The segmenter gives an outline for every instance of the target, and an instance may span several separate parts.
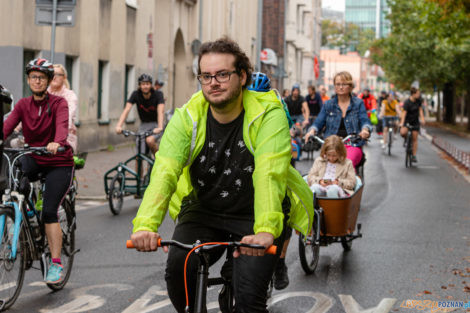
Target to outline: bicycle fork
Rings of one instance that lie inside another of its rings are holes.
[[[11,244],[11,254],[9,257],[12,259],[16,259],[17,249],[17,245],[19,237],[21,224],[22,220],[22,214],[20,210],[22,206],[24,199],[24,195],[21,194],[15,191],[11,192],[11,196],[7,190],[2,199],[4,204],[13,206],[15,211],[13,236]],[[0,229],[3,235],[5,230],[5,226],[6,219],[5,215],[0,215]],[[10,200],[12,195],[18,199],[18,203]],[[1,248],[1,241],[0,246]]]

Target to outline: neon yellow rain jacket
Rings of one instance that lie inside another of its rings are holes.
[[[311,228],[313,220],[313,194],[301,176],[290,164],[291,148],[288,124],[284,110],[274,91],[266,92],[258,92],[243,90],[243,104],[245,112],[243,130],[243,140],[254,156],[255,168],[253,174],[253,184],[255,192],[254,207],[254,233],[269,232],[276,238],[281,234],[283,226],[282,202],[287,192],[291,200],[290,218],[288,224],[305,235]],[[175,221],[180,211],[182,200],[186,197],[197,197],[191,184],[189,168],[205,143],[207,112],[209,105],[201,91],[194,94],[187,104],[176,110],[166,129],[161,141],[159,150],[156,154],[155,163],[152,170],[150,184],[146,190],[136,217],[133,221],[133,232],[144,230],[156,232],[164,219],[168,206],[170,215]]]

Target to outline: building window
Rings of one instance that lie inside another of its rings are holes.
[[[108,116],[109,100],[109,62],[101,60],[99,60],[98,77],[98,86],[97,109],[97,118],[99,122],[104,123],[109,122]]]
[[[135,67],[132,65],[127,65],[126,63],[125,68],[124,93],[124,103],[123,105],[125,106],[132,92],[134,91],[135,87]],[[133,106],[126,120],[126,123],[134,123],[136,119],[135,118],[135,106]]]

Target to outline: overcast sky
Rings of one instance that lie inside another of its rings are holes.
[[[328,8],[333,10],[345,12],[345,0],[322,0],[322,8]]]

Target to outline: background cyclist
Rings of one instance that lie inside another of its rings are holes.
[[[324,104],[316,120],[305,137],[305,142],[311,136],[325,128],[324,137],[326,138],[331,135],[337,135],[343,138],[353,133],[358,134],[361,138],[365,139],[369,137],[372,129],[372,126],[368,117],[366,111],[363,101],[359,98],[351,95],[354,85],[350,72],[343,71],[336,74],[333,80],[336,93],[333,97]],[[356,168],[363,156],[362,147],[363,143],[359,143],[354,145],[346,145],[347,154],[347,158],[350,159]]]
[[[396,127],[396,123],[400,115],[399,113],[400,111],[398,101],[394,98],[394,94],[392,90],[386,97],[382,102],[381,105],[380,117],[382,117],[383,129],[383,142],[382,147],[384,150],[387,146],[388,138],[388,132],[389,124],[393,129],[395,133]]]
[[[157,231],[170,205],[170,217],[179,219],[172,238],[184,243],[194,243],[198,238],[204,242],[212,241],[237,240],[247,243],[268,246],[274,243],[282,245],[284,216],[283,212],[291,208],[290,220],[303,232],[310,230],[313,210],[313,196],[307,185],[298,172],[290,166],[291,150],[288,123],[282,105],[273,91],[264,93],[250,91],[246,89],[251,79],[252,66],[247,56],[236,43],[226,38],[211,42],[206,42],[200,47],[198,77],[202,90],[194,95],[182,108],[176,110],[164,133],[152,172],[151,180],[135,219],[132,240],[135,247],[140,251],[156,251]],[[234,252],[232,284],[234,288],[236,312],[266,312],[267,291],[277,257],[264,254],[263,250],[246,248]],[[169,296],[178,312],[184,312],[185,296],[183,285],[183,267],[186,251],[171,248],[169,252],[165,277]],[[188,265],[190,304],[194,301],[198,257],[191,257]],[[223,255],[223,249],[211,250],[209,258],[211,265]],[[302,201],[294,197],[294,192],[302,197]]]
[[[412,162],[417,162],[417,157],[416,157],[418,146],[418,136],[420,128],[420,119],[421,121],[421,125],[425,125],[425,121],[422,106],[420,95],[420,91],[415,87],[411,87],[410,92],[410,97],[404,102],[400,125],[401,127],[400,131],[400,135],[405,138],[408,131],[407,124],[411,126],[412,130],[412,137],[413,141],[412,152]]]
[[[4,124],[4,139],[9,136],[17,125],[21,122],[25,142],[33,147],[47,146],[47,150],[53,155],[40,155],[32,154],[23,156],[21,160],[22,170],[31,181],[37,180],[38,174],[42,173],[45,180],[45,189],[43,195],[43,207],[42,214],[45,225],[46,236],[49,244],[52,258],[47,271],[46,283],[59,283],[62,279],[61,249],[62,245],[62,231],[58,222],[58,209],[66,194],[71,184],[73,175],[73,162],[72,149],[67,141],[69,118],[68,106],[65,99],[48,93],[47,88],[54,75],[54,67],[50,62],[44,59],[34,59],[26,67],[27,82],[32,92],[32,96],[20,99],[7,119]],[[62,153],[57,153],[57,149],[61,146],[67,147],[66,151]],[[22,180],[21,186],[28,186],[27,181]]]
[[[164,126],[164,100],[162,92],[153,88],[152,83],[153,80],[151,75],[143,74],[138,78],[138,89],[133,92],[129,98],[115,128],[116,133],[119,134],[123,131],[122,127],[131,109],[133,104],[137,104],[137,109],[141,123],[139,128],[139,132],[153,131],[154,135],[148,136],[145,140],[145,142],[136,142],[137,148],[137,152],[145,153],[146,149],[146,143],[154,155],[158,150],[158,141]]]

